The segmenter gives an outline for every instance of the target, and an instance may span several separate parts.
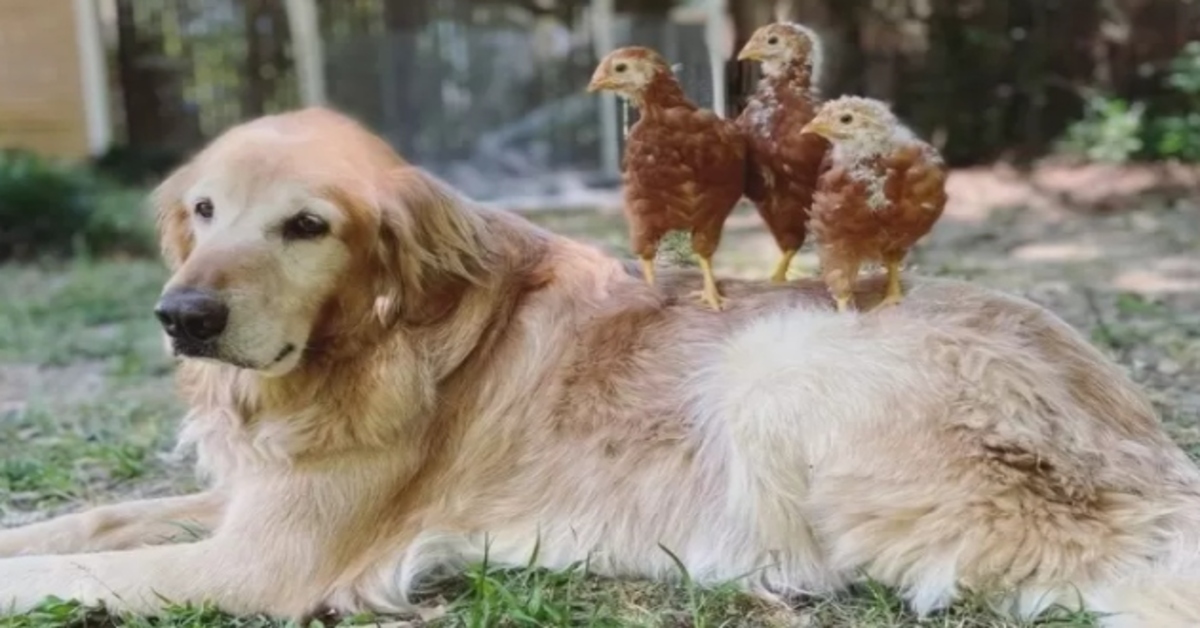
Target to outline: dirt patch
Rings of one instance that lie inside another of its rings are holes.
[[[23,411],[32,399],[51,399],[56,403],[77,403],[98,397],[104,394],[107,384],[105,372],[107,367],[104,362],[88,361],[62,366],[44,366],[33,364],[0,364],[0,415]]]

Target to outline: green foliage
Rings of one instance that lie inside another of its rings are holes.
[[[1191,112],[1184,114],[1167,116],[1154,120],[1154,124],[1151,130],[1154,147],[1160,157],[1176,159],[1187,162],[1200,162],[1200,112]]]
[[[698,263],[691,245],[691,235],[686,231],[671,231],[666,234],[660,242],[658,250],[658,258],[669,266],[690,267],[697,267]]]
[[[1179,92],[1194,97],[1200,96],[1200,41],[1193,41],[1188,43],[1170,65],[1170,71],[1167,81],[1168,85]]]
[[[1063,147],[1066,151],[1082,155],[1091,161],[1109,163],[1124,163],[1143,150],[1143,142],[1145,105],[1141,103],[1130,104],[1121,99],[1096,95],[1087,99],[1083,119],[1069,127]]]
[[[1151,131],[1155,148],[1160,156],[1190,162],[1200,162],[1200,41],[1193,41],[1186,46],[1179,56],[1173,60],[1167,78],[1167,85],[1179,95],[1180,109],[1169,112],[1154,120]]]
[[[1193,41],[1187,45],[1171,63],[1164,81],[1166,91],[1163,97],[1148,101],[1127,102],[1121,98],[1100,94],[1092,95],[1086,100],[1084,117],[1069,128],[1060,146],[1065,152],[1080,155],[1094,162],[1124,163],[1135,160],[1151,160],[1172,159],[1187,162],[1200,162],[1200,41]]]
[[[27,151],[9,149],[0,152],[0,260],[58,257],[81,253],[103,254],[121,252],[142,255],[153,252],[152,226],[141,210],[140,193],[117,189],[94,177],[86,170],[57,162]]]
[[[25,151],[9,150],[0,153],[0,231],[0,259],[47,254],[66,254],[73,248],[77,236],[83,232],[88,219],[90,194],[90,181],[75,171]]]
[[[118,144],[111,147],[93,161],[92,166],[98,173],[123,185],[134,186],[151,185],[167,176],[176,166],[182,162],[185,156],[181,152],[158,147],[143,147],[126,144]]]

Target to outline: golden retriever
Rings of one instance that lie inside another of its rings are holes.
[[[166,602],[211,602],[230,612],[301,616],[320,609],[394,611],[410,608],[410,593],[428,574],[489,556],[494,564],[523,565],[536,552],[537,564],[554,570],[588,558],[593,571],[620,577],[670,578],[678,574],[668,548],[699,583],[735,582],[762,595],[831,592],[865,575],[896,588],[916,612],[930,613],[969,591],[1016,615],[1031,618],[1056,603],[1103,613],[1109,626],[1200,626],[1200,472],[1166,436],[1144,394],[1075,331],[1035,304],[956,281],[910,278],[904,305],[876,313],[838,315],[820,284],[723,281],[729,309],[714,313],[686,296],[700,286],[694,271],[668,271],[652,288],[607,254],[470,202],[401,158],[357,123],[330,110],[312,109],[254,120],[225,132],[155,191],[165,257],[174,272],[156,309],[179,364],[181,394],[189,406],[181,441],[194,446],[212,487],[201,494],[112,505],[0,533],[0,604],[22,612],[50,595],[152,614]],[[200,523],[212,533],[198,541],[167,543],[182,519]],[[880,299],[879,281],[866,281],[858,296],[863,308]]]

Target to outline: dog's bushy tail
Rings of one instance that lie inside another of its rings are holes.
[[[1186,488],[1168,497],[1143,504],[1142,514],[1156,513],[1144,525],[1127,528],[1123,550],[1102,559],[1106,567],[1099,576],[1091,569],[1094,579],[1073,581],[1075,609],[1081,606],[1096,618],[1098,625],[1107,628],[1200,628],[1200,492]]]

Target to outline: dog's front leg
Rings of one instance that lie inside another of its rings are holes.
[[[0,530],[0,557],[47,554],[63,554],[123,549],[181,541],[196,540],[196,536],[214,530],[224,514],[225,496],[215,492],[205,492],[192,495],[135,501],[103,506],[8,530]]]
[[[50,556],[31,556],[0,559],[0,615],[27,612],[50,596],[82,602],[89,605],[103,604],[111,610],[146,615],[156,614],[169,604],[212,603],[222,610],[233,613],[263,613],[286,617],[299,617],[311,611],[320,600],[321,588],[306,577],[306,566],[284,564],[243,544],[228,544],[216,538],[189,544],[151,547],[128,551]]]

